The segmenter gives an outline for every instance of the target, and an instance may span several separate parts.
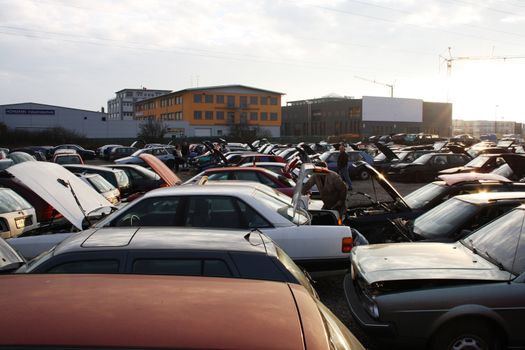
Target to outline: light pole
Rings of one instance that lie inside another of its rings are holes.
[[[495,112],[494,129],[494,134],[498,135],[497,134],[497,117],[498,109],[499,105],[495,105]]]

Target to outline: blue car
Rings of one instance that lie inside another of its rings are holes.
[[[356,166],[355,163],[358,162],[363,161],[369,164],[373,164],[374,161],[372,156],[367,153],[363,151],[347,150],[346,152],[349,158],[348,169],[350,177],[362,180],[365,180],[369,178],[369,174],[365,167],[361,165]],[[320,157],[321,160],[327,163],[329,169],[333,171],[337,172],[337,160],[339,155],[339,151],[334,150],[332,151],[328,151],[323,153]]]

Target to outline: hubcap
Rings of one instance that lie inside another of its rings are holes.
[[[465,337],[460,338],[453,343],[451,349],[454,350],[482,350],[485,348],[482,344],[479,339],[474,338],[474,337],[467,336]]]

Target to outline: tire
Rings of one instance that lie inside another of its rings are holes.
[[[358,170],[357,179],[360,180],[368,180],[369,178],[369,174],[367,170],[363,168]]]
[[[435,350],[500,350],[503,348],[501,340],[493,327],[486,322],[467,319],[466,319],[446,325],[437,331],[432,337],[430,349]]]

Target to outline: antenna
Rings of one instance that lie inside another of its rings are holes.
[[[390,88],[390,97],[392,97],[393,99],[395,81],[391,84],[384,83],[374,80],[358,76],[354,76],[354,78],[360,79],[366,81],[376,84],[386,86]]]

